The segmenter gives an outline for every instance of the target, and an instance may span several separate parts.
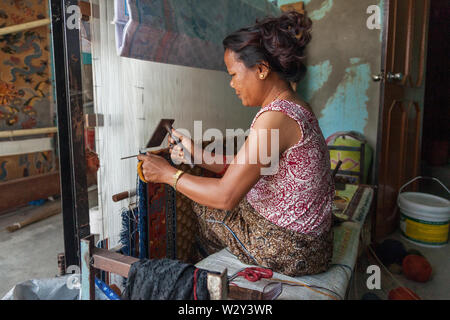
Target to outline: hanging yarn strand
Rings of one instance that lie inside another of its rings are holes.
[[[197,274],[199,270],[197,267],[194,272],[193,283],[193,290],[194,300],[198,300],[197,293]]]

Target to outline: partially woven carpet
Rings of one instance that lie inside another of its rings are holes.
[[[228,0],[224,1],[194,0],[115,0],[115,20],[116,44],[118,55],[136,59],[215,70],[226,70],[223,60],[223,51],[222,41],[227,34],[243,27],[254,24],[257,18],[263,18],[268,15],[276,16],[281,13],[280,9],[267,0]]]

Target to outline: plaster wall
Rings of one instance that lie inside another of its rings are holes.
[[[337,131],[354,130],[364,134],[372,148],[376,148],[379,106],[379,83],[373,81],[371,75],[380,73],[381,67],[381,29],[371,29],[367,28],[367,22],[373,22],[371,17],[374,13],[367,13],[367,9],[373,5],[378,6],[381,18],[384,0],[304,0],[305,10],[313,22],[312,39],[307,48],[307,60],[308,72],[305,78],[300,83],[298,91],[303,98],[310,103],[319,121],[323,134],[327,137]],[[297,1],[279,0],[279,6]]]

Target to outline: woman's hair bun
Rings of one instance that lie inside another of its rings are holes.
[[[279,19],[280,29],[284,30],[293,36],[297,41],[299,46],[304,47],[310,42],[311,38],[311,33],[312,23],[311,19],[300,13],[294,11],[290,11],[283,15]]]
[[[264,61],[268,63],[270,68],[281,76],[285,80],[291,82],[297,82],[301,80],[306,72],[306,68],[303,62],[305,55],[304,51],[311,38],[312,21],[304,14],[299,13],[295,11],[284,12],[280,17],[268,17],[258,21],[252,26],[241,29],[231,34],[224,39],[223,43],[225,49],[229,49],[237,53],[239,57],[244,63],[249,68]]]

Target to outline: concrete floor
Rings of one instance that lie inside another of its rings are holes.
[[[0,229],[0,299],[16,284],[26,280],[42,278],[50,278],[58,275],[57,260],[58,253],[64,252],[62,215],[59,214],[28,226],[11,233],[3,228]],[[0,221],[4,221],[11,216],[0,217]],[[20,209],[18,212],[21,214],[27,209]]]
[[[64,252],[63,218],[61,213],[27,226],[12,233],[8,232],[5,227],[15,222],[20,221],[27,217],[32,212],[33,206],[27,206],[10,213],[0,216],[0,299],[15,285],[23,281],[34,279],[51,278],[56,276],[58,272],[57,255]],[[98,196],[96,187],[91,187],[88,194],[89,198],[89,207],[97,206],[98,202]]]

